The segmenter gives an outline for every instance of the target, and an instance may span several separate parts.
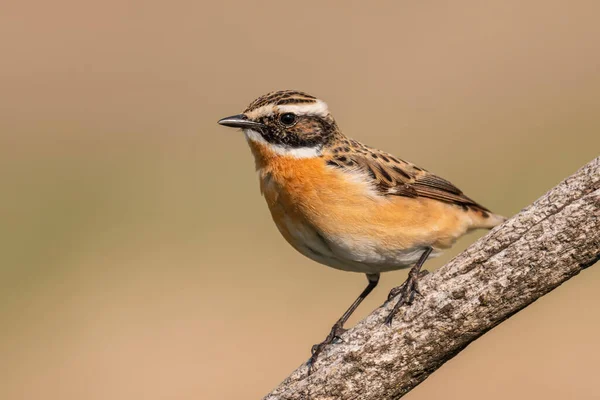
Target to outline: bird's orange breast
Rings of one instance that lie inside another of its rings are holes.
[[[323,158],[294,158],[273,154],[268,147],[255,143],[250,143],[259,173],[261,189],[278,229],[290,244],[303,253],[303,242],[325,238],[330,250],[342,257],[347,253],[354,261],[362,262],[360,254],[350,254],[364,248],[364,263],[379,256],[383,261],[394,257],[395,252],[431,246],[438,249],[447,248],[471,227],[471,216],[459,207],[424,198],[413,198],[379,195],[360,175],[350,174],[329,166]]]

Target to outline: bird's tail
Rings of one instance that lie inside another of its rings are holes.
[[[477,213],[477,217],[474,220],[474,224],[473,228],[477,229],[481,228],[486,229],[490,229],[498,225],[499,225],[507,220],[507,218],[503,216],[489,212],[485,212],[481,213]]]

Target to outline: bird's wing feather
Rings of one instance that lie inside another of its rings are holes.
[[[366,173],[372,181],[374,186],[383,195],[392,195],[410,197],[423,197],[489,212],[486,208],[480,205],[468,197],[452,183],[409,162],[397,158],[387,153],[369,147],[352,140],[350,146],[343,146],[336,148],[326,156],[329,165],[351,172],[358,169]]]

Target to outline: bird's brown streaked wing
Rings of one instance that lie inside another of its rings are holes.
[[[468,197],[458,188],[448,181],[428,172],[420,177],[417,177],[412,185],[420,196],[459,204],[461,205],[474,207],[483,211],[489,212],[489,210],[474,201]]]
[[[488,213],[487,209],[466,196],[463,192],[450,182],[410,163],[378,150],[361,145],[362,152],[353,151],[333,154],[328,162],[330,165],[344,169],[351,170],[359,169],[367,173],[373,181],[375,187],[384,195],[392,195],[410,197],[423,197],[459,205],[465,207],[472,207]]]

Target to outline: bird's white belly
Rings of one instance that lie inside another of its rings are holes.
[[[389,271],[410,267],[416,263],[425,250],[425,246],[406,249],[391,248],[387,247],[380,241],[375,238],[351,236],[335,236],[320,234],[314,227],[304,224],[300,224],[285,217],[283,222],[287,230],[293,238],[295,246],[302,254],[318,262],[331,267],[342,270],[366,273],[373,273]],[[442,251],[435,249],[429,257],[438,256]]]

